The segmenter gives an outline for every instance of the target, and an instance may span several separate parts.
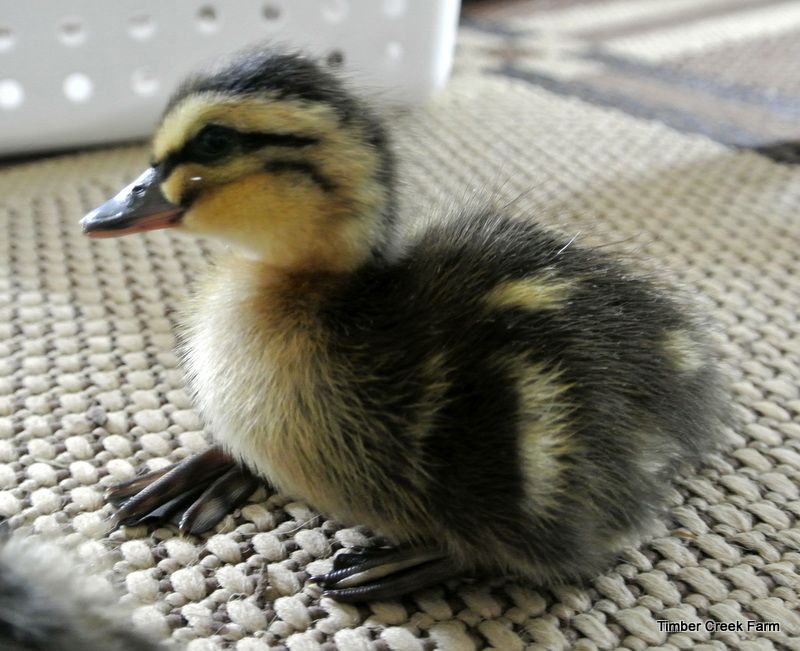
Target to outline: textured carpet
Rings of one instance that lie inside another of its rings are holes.
[[[322,599],[306,577],[328,569],[335,550],[369,542],[369,531],[343,527],[284,497],[260,494],[203,538],[178,538],[173,528],[107,531],[103,487],[132,476],[140,465],[158,468],[206,447],[207,439],[186,395],[172,349],[171,312],[209,252],[201,243],[164,232],[101,242],[83,239],[76,224],[82,214],[133,177],[147,161],[144,147],[120,148],[7,166],[0,171],[0,512],[14,528],[64,540],[121,583],[138,628],[186,644],[191,651],[266,649],[376,651],[641,648],[686,649],[800,649],[800,422],[800,223],[800,171],[795,140],[800,134],[800,91],[789,51],[800,41],[800,5],[795,2],[571,2],[468,4],[455,74],[447,90],[428,110],[397,119],[397,139],[405,160],[406,214],[491,194],[584,241],[610,244],[686,284],[718,319],[720,346],[733,378],[733,409],[741,419],[728,452],[714,457],[694,475],[677,479],[670,520],[648,544],[624,552],[615,566],[588,584],[545,591],[520,583],[451,584],[399,601],[353,607]],[[665,632],[657,622],[745,622],[745,632]],[[746,632],[746,621],[779,623],[780,632]]]

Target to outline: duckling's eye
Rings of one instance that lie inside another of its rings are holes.
[[[202,161],[212,161],[223,157],[231,153],[236,147],[238,143],[238,135],[236,131],[230,128],[218,125],[207,125],[190,142],[187,149],[191,158]]]

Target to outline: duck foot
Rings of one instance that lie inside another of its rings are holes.
[[[178,463],[113,486],[106,492],[106,500],[120,508],[114,517],[115,526],[130,526],[149,522],[158,523],[176,521],[181,534],[197,534],[209,530],[231,511],[245,502],[262,481],[240,465],[218,447],[213,447],[205,452],[189,457]]]
[[[380,548],[340,554],[334,559],[333,570],[327,574],[315,576],[310,579],[325,588],[323,595],[345,603],[391,599],[454,578],[460,574],[458,567],[439,550],[405,548]]]

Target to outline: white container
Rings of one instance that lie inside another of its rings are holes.
[[[140,138],[150,134],[167,100],[182,77],[241,47],[262,42],[299,49],[339,64],[347,76],[378,98],[394,103],[420,104],[444,84],[451,68],[460,0],[0,0],[0,155],[57,149]]]

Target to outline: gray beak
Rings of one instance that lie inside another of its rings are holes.
[[[85,234],[91,237],[113,237],[175,226],[183,215],[184,209],[180,206],[172,203],[163,196],[160,188],[161,178],[157,169],[151,167],[116,195],[84,216],[80,223]]]

